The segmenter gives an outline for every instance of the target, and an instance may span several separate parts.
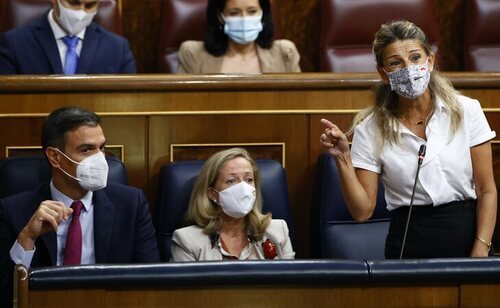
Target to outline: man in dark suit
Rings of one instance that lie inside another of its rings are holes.
[[[160,261],[155,232],[150,215],[147,202],[141,190],[124,185],[107,183],[108,166],[103,154],[105,139],[97,114],[75,107],[64,107],[51,113],[44,122],[42,134],[42,146],[52,171],[52,179],[50,183],[45,183],[33,190],[17,194],[0,200],[0,291],[0,306],[12,304],[13,264],[22,264],[28,267],[103,263],[143,263]]]
[[[108,31],[92,21],[98,9],[99,1],[95,0],[52,0],[53,9],[43,16],[31,23],[9,31],[0,36],[0,74],[105,74],[136,73],[135,61],[126,39]]]

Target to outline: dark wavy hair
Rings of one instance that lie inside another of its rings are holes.
[[[207,32],[205,33],[204,42],[205,49],[215,57],[224,55],[227,49],[229,37],[224,32],[223,24],[220,22],[219,17],[222,13],[228,0],[209,0],[207,7]],[[263,29],[259,34],[256,40],[256,42],[261,48],[268,49],[272,47],[274,40],[274,26],[271,9],[270,0],[259,0],[259,3],[262,10],[262,17]]]
[[[100,124],[100,118],[95,113],[79,107],[62,107],[52,112],[43,122],[42,135],[42,147],[44,151],[48,147],[54,147],[63,151],[66,143],[66,134],[67,132],[85,125],[94,127]]]

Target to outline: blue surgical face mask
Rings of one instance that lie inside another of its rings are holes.
[[[257,16],[235,16],[223,17],[225,23],[224,26],[224,33],[233,41],[239,44],[244,45],[250,44],[256,40],[259,34],[263,30],[262,19],[262,14]]]

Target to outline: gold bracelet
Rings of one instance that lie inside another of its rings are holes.
[[[481,238],[477,236],[476,235],[476,239],[479,241],[483,244],[487,246],[488,250],[488,252],[490,251],[492,244],[491,240],[490,242],[488,242]]]

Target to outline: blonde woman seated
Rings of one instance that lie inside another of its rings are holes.
[[[259,173],[255,162],[249,155],[247,151],[241,148],[233,148],[216,153],[206,161],[194,186],[188,210],[188,218],[194,225],[176,230],[173,235],[171,249],[172,257],[171,261],[197,261],[220,260],[287,259],[293,259],[295,254],[292,248],[287,225],[284,220],[271,219],[271,214],[261,214],[262,204]]]
[[[207,30],[203,41],[187,41],[182,44],[179,51],[179,64],[178,73],[194,73],[198,74],[221,73],[247,73],[251,74],[270,73],[300,72],[299,62],[300,56],[293,42],[286,40],[274,40],[274,25],[271,10],[270,0],[209,0],[207,7]]]

